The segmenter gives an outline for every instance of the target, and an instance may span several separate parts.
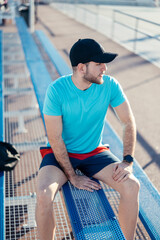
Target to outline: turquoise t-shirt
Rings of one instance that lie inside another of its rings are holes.
[[[109,104],[113,107],[115,107],[119,105],[125,101],[126,97],[119,83],[113,77],[104,75],[103,77],[104,83],[100,85],[94,83],[86,90],[81,90],[76,87],[72,81],[71,76],[73,75],[66,75],[68,76],[63,76],[58,79],[50,84],[47,90],[44,103],[43,113],[47,115],[58,116],[62,116],[63,128],[62,136],[68,152],[75,153],[86,153],[90,152],[102,144],[102,134],[106,115]]]

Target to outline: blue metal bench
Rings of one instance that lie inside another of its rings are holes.
[[[41,113],[43,121],[44,121],[42,111],[45,94],[46,85],[50,85],[49,84],[52,80],[46,68],[36,44],[33,39],[32,35],[30,34],[28,30],[25,22],[23,18],[21,17],[17,17],[16,20],[16,24],[21,40],[28,68],[30,72],[31,79],[34,80],[33,83],[34,88],[37,99]],[[36,86],[40,85],[41,87],[39,88]]]
[[[3,34],[1,30],[0,32],[0,141],[3,141],[4,136],[3,135],[3,73],[2,56],[2,47],[3,41],[2,43]],[[4,172],[0,172],[0,239],[3,240],[5,239],[5,229],[4,225],[5,215],[4,198]]]
[[[90,195],[87,191],[79,190],[67,183],[63,188],[64,197],[65,199],[69,214],[71,218],[71,222],[74,234],[78,237],[75,239],[106,239],[111,237],[112,231],[110,222],[116,222],[113,213],[107,213],[107,210],[105,206],[110,206],[105,196],[103,200],[104,194],[103,190],[95,192]],[[160,228],[159,224],[160,214],[160,195],[154,187],[142,169],[135,160],[134,169],[134,173],[141,183],[140,198],[140,210],[139,214],[140,218],[146,229],[152,240],[153,239],[160,239]],[[26,30],[22,19],[17,18],[16,23],[19,31],[27,62],[29,69],[31,72],[31,76],[37,97],[40,107],[41,112],[46,88],[51,80],[49,76],[45,74],[45,82],[44,77],[39,75],[39,64],[43,65],[43,60],[38,59],[37,65],[33,60],[35,57],[35,51],[40,57],[37,47],[29,34]],[[41,31],[37,31],[37,36],[40,40],[46,51],[48,55],[57,69],[60,75],[69,74],[71,71],[64,61],[60,56],[57,51],[46,37]],[[104,143],[109,143],[112,152],[118,157],[122,160],[122,152],[123,148],[122,143],[110,125],[106,121],[104,130],[103,139]],[[102,214],[98,212],[97,203],[101,205],[104,213],[105,213],[105,218],[103,218],[98,222],[97,218]],[[34,57],[28,58],[28,55],[32,53],[30,49],[28,44],[34,45]],[[124,239],[120,232],[120,238],[116,234],[114,238],[112,234],[113,239]],[[104,226],[106,223],[106,218],[110,219],[109,220],[107,228]],[[99,238],[97,234],[102,234],[103,238]],[[93,211],[92,201],[94,198],[93,204],[95,208]],[[94,217],[88,218],[92,215],[92,211],[94,213]],[[83,209],[83,212],[80,216],[79,214]],[[41,89],[37,88],[41,84]],[[108,233],[108,236],[103,233]],[[77,207],[79,209],[77,212]],[[47,71],[46,69],[44,73]],[[32,63],[34,66],[33,68]]]

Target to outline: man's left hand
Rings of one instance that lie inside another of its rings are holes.
[[[127,180],[132,172],[133,172],[133,169],[132,164],[126,163],[127,162],[123,162],[115,164],[113,171],[113,175],[112,176],[115,181],[119,182],[123,182]]]

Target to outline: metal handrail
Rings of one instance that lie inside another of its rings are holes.
[[[156,37],[151,35],[152,34],[147,33],[143,31],[139,30],[139,23],[140,21],[148,23],[153,25],[156,26],[160,27],[160,24],[158,23],[156,23],[152,21],[144,19],[143,18],[131,15],[132,14],[125,13],[119,10],[113,10],[113,16],[112,21],[113,19],[112,30],[112,36],[114,39],[114,35],[115,23],[116,23],[129,29],[135,31],[135,38],[133,44],[133,48],[136,52],[137,35],[137,33],[140,33],[147,37],[152,38],[158,41],[160,41],[160,34],[158,39],[157,35]],[[125,23],[119,22],[121,21],[116,21],[116,16],[115,18],[116,13],[127,16],[136,20],[135,23],[135,27],[130,26]]]
[[[147,20],[143,18],[137,17],[133,15],[126,13],[123,12],[119,10],[114,10],[114,12],[118,12],[119,13],[130,17],[135,18],[142,21],[152,24],[156,25],[160,27],[160,24],[154,22],[149,20]]]

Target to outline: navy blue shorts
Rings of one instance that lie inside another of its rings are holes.
[[[95,150],[90,153],[84,154],[75,154],[69,153],[68,152],[70,161],[74,170],[78,169],[87,176],[90,177],[91,177],[102,169],[110,164],[121,161],[116,157],[116,156],[111,153],[108,147],[106,147],[102,146],[95,149]],[[40,169],[45,166],[53,165],[59,168],[63,171],[61,167],[57,161],[51,148],[49,147],[41,147],[40,150],[42,157],[43,158],[40,167]]]

